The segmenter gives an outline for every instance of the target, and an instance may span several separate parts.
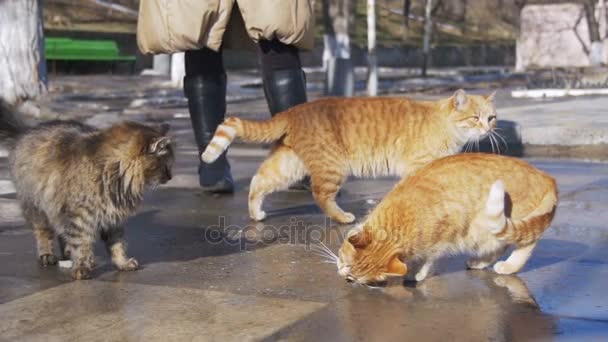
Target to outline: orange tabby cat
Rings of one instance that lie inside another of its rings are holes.
[[[519,271],[529,258],[540,236],[552,221],[558,199],[558,192],[553,178],[523,161],[508,157],[486,154],[461,154],[434,161],[410,177],[400,181],[372,212],[361,226],[351,231],[341,247],[337,262],[339,274],[348,280],[363,283],[383,281],[387,275],[405,275],[408,269],[404,261],[422,260],[422,266],[415,276],[417,282],[425,279],[434,261],[444,254],[467,252],[476,255],[467,262],[469,268],[479,269],[487,267],[496,261],[510,245],[515,245],[515,249],[506,261],[497,262],[494,266],[496,273],[509,274]]]
[[[467,142],[476,140],[491,132],[496,124],[496,113],[493,101],[494,94],[487,96],[468,95],[462,90],[458,90],[452,97],[434,102],[416,101],[405,98],[378,97],[374,98],[326,98],[296,106],[265,121],[255,122],[232,117],[227,119],[218,128],[213,139],[201,156],[206,163],[213,162],[224,151],[237,136],[248,142],[278,142],[252,179],[249,197],[249,212],[252,219],[263,220],[266,215],[262,208],[263,199],[268,194],[288,187],[308,174],[311,178],[314,198],[325,212],[333,219],[342,223],[354,222],[354,215],[343,211],[335,202],[335,197],[341,185],[349,175],[374,177],[386,175],[406,176],[430,161],[459,152]]]

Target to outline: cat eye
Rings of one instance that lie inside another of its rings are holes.
[[[346,279],[347,282],[351,283],[355,281],[355,279],[351,276],[347,276]]]
[[[480,121],[480,116],[472,116],[473,119],[477,121]]]
[[[494,115],[488,117],[488,122],[490,122],[494,120],[496,120],[496,116]]]

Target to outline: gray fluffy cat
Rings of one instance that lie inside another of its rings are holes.
[[[122,224],[135,210],[142,199],[145,189],[165,183],[171,179],[171,169],[174,158],[170,138],[166,136],[168,125],[152,127],[132,122],[122,122],[102,130],[74,121],[51,121],[30,128],[19,121],[13,109],[0,100],[0,143],[6,143],[10,150],[9,164],[25,219],[34,231],[40,263],[45,266],[58,263],[53,246],[55,234],[65,243],[63,252],[72,259],[72,276],[76,279],[89,278],[94,262],[93,246],[98,233],[104,241],[114,264],[119,270],[130,271],[138,268],[138,263],[135,259],[127,257]]]

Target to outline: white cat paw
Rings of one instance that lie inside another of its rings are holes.
[[[251,219],[255,220],[256,221],[263,221],[266,217],[266,212],[260,210],[250,215]]]
[[[139,264],[137,260],[133,258],[130,258],[118,266],[118,269],[122,271],[133,271],[138,269],[139,268]]]
[[[351,223],[355,221],[355,215],[351,213],[344,213],[344,215],[338,219],[336,220],[339,222],[345,224]]]
[[[418,272],[415,276],[414,280],[415,279],[418,282],[420,282],[427,278],[428,274],[428,272]]]
[[[483,269],[485,268],[490,264],[487,262],[474,259],[469,259],[466,264],[468,269]]]
[[[494,271],[499,274],[510,274],[515,273],[516,269],[510,264],[504,261],[498,261],[494,266]]]

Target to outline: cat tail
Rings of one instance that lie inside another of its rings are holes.
[[[504,184],[500,179],[492,185],[485,208],[485,213],[488,223],[488,229],[500,239],[515,242],[520,245],[526,245],[535,242],[552,220],[554,216],[558,198],[557,189],[553,180],[553,189],[544,195],[540,203],[535,210],[522,219],[515,221],[507,219],[504,212],[505,204],[505,193]]]
[[[243,141],[259,143],[269,143],[278,140],[285,135],[287,128],[287,117],[279,113],[269,120],[257,121],[246,120],[234,117],[227,118],[217,129],[212,139],[202,154],[201,159],[206,163],[212,163],[227,149],[236,137],[240,137]]]
[[[0,98],[0,144],[4,144],[12,147],[17,138],[23,133],[27,130],[27,125],[20,119],[19,115],[15,109],[4,100]]]
[[[491,187],[485,206],[484,214],[485,218],[485,223],[490,231],[494,234],[499,234],[504,230],[507,223],[505,212],[505,192],[503,180],[497,180]]]

